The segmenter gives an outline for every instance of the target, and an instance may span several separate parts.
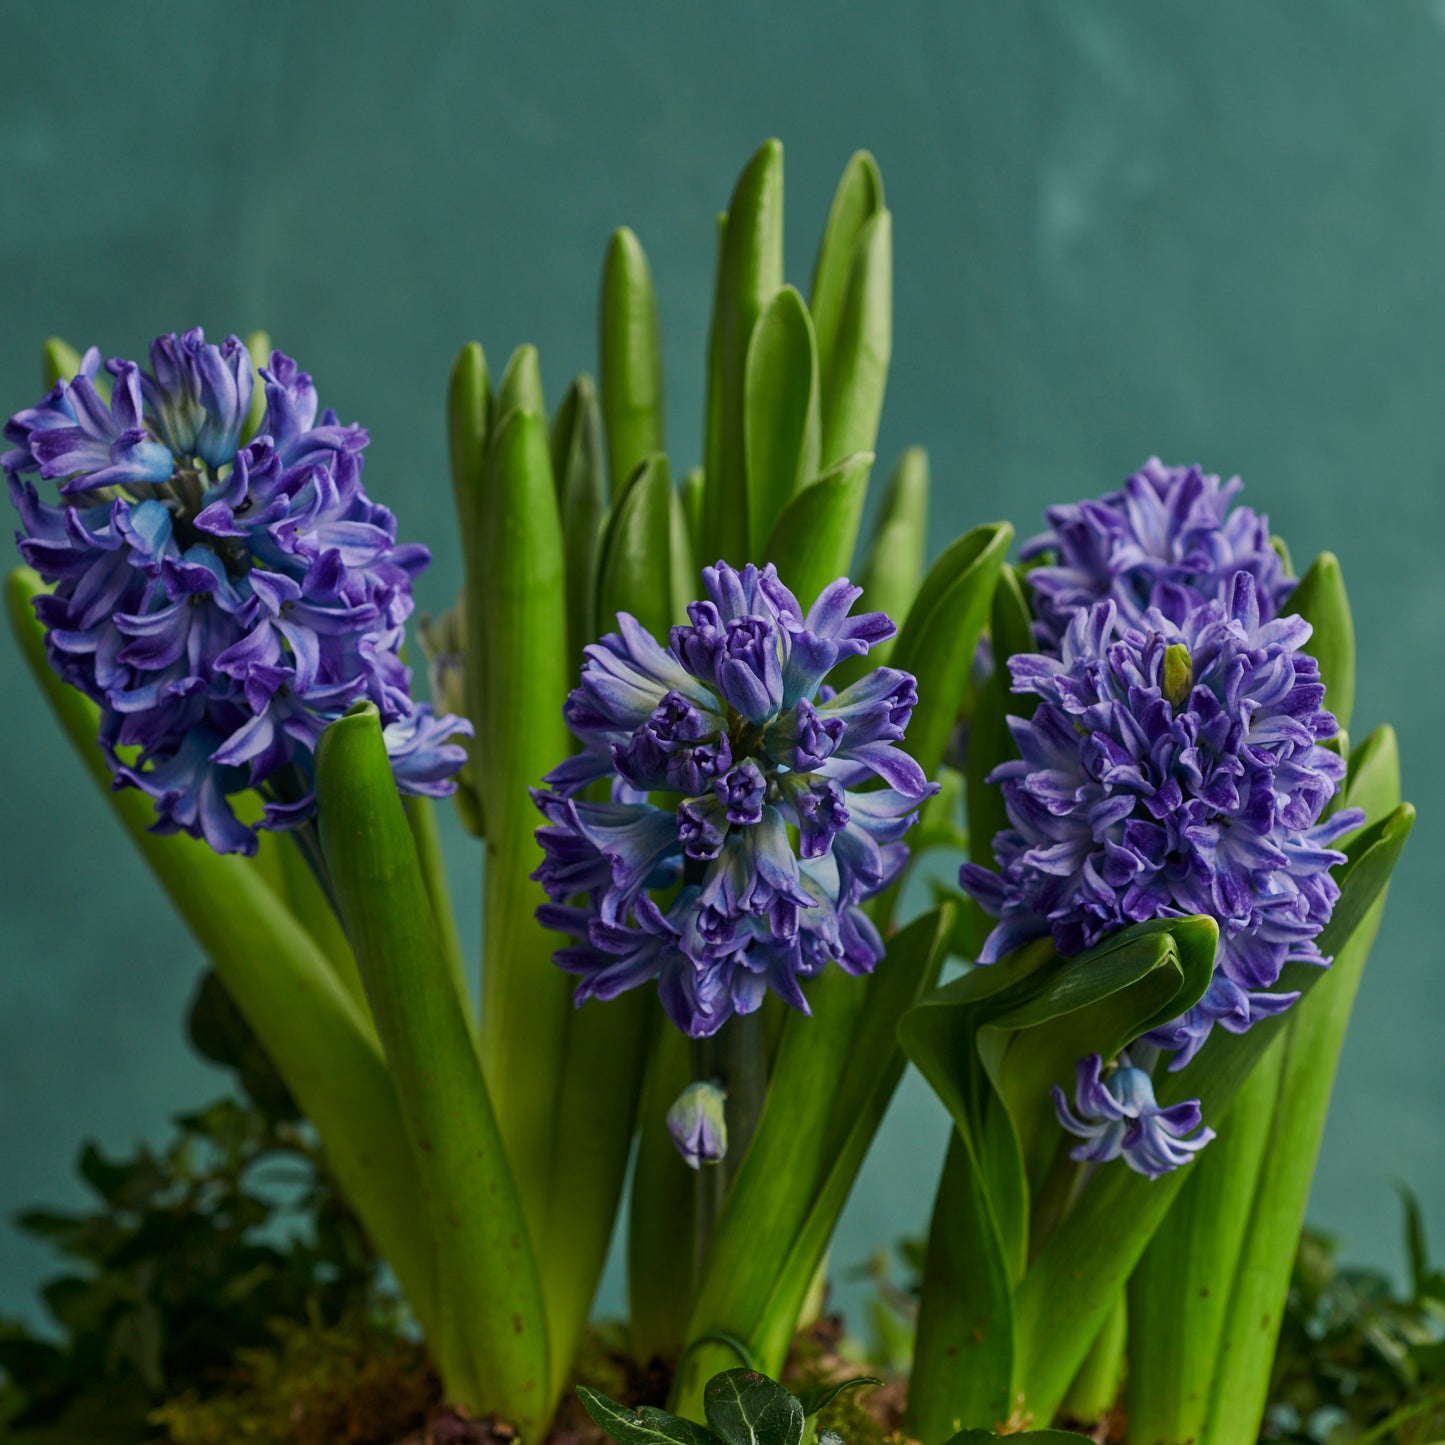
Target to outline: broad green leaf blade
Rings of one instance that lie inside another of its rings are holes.
[[[1186,1167],[1152,1182],[1126,1169],[1102,1170],[1031,1266],[1018,1294],[1019,1383],[1026,1389],[1028,1407],[1040,1416],[1053,1412],[1102,1324],[1108,1300],[1122,1287],[1189,1174]],[[1256,1063],[1290,1019],[1288,1014],[1258,1023],[1242,1036],[1217,1032],[1186,1071],[1156,1079],[1159,1102],[1165,1106],[1197,1096],[1207,1117],[1221,1117]],[[1413,808],[1404,803],[1379,824],[1356,835],[1348,847],[1349,860],[1338,872],[1342,892],[1331,923],[1320,937],[1321,949],[1337,955],[1379,896],[1413,825]],[[1327,973],[1303,964],[1287,966],[1280,986],[1307,994]]]
[[[865,223],[860,232],[845,297],[826,387],[822,396],[822,465],[828,468],[849,455],[875,450],[891,353],[892,335],[892,240],[890,212],[882,209]]]
[[[708,421],[705,454],[706,489],[704,497],[702,534],[709,558],[714,554],[740,566],[747,559],[749,537],[744,430],[745,367],[749,344],[758,318],[783,283],[783,150],[779,142],[770,139],[755,154],[737,182],[722,232],[710,347]]]
[[[541,1293],[527,1230],[478,1058],[475,1041],[440,947],[424,878],[389,763],[376,708],[368,702],[326,728],[317,747],[316,764],[318,819],[330,876],[357,957],[413,1148],[412,1167],[420,1181],[437,1264],[437,1317],[431,1340],[451,1399],[536,1429],[547,1415],[547,1340]]]
[[[934,1206],[924,1261],[923,1283],[905,1428],[909,1436],[931,1445],[947,1439],[963,1419],[1003,1420],[1012,1406],[1014,1300],[1004,1241],[979,1162],[961,1132],[953,1131]]]
[[[560,712],[574,674],[567,657],[562,538],[543,418],[532,411],[513,411],[493,434],[479,524],[475,611],[488,639],[482,651],[486,705],[482,755],[485,759],[487,858],[498,865],[485,867],[483,916],[482,1053],[489,1088],[527,1217],[537,1228],[549,1190],[552,1132],[571,1001],[569,980],[551,961],[560,940],[539,928],[534,914],[546,895],[529,876],[543,857],[534,836],[539,820],[528,791],[574,748]]]
[[[547,414],[538,353],[535,346],[524,344],[513,352],[497,385],[492,401],[491,428],[494,434],[514,411],[528,412],[544,418]]]
[[[1046,940],[935,991],[903,1018],[899,1033],[903,1048],[953,1115],[956,1131],[933,1219],[919,1320],[915,1374],[909,1409],[909,1429],[926,1443],[945,1440],[958,1421],[998,1419],[1009,1411],[1019,1377],[1013,1326],[1015,1282],[1025,1273],[1031,1194],[1058,1144],[1048,1087],[1069,1082],[1076,1058],[1096,1051],[1108,1058],[1140,1033],[1191,1006],[1208,985],[1217,934],[1211,919],[1189,919],[1134,926],[1077,958],[1056,960]],[[1102,1314],[1094,1323],[1063,1385],[1067,1387],[1104,1322]]]
[[[635,1412],[584,1385],[578,1385],[576,1394],[592,1420],[619,1445],[716,1445],[716,1437],[708,1430],[692,1422],[651,1407]]]
[[[764,1328],[751,1339],[758,1361],[781,1369],[805,1301],[863,1161],[903,1074],[905,1060],[897,1042],[898,1019],[936,983],[955,927],[955,908],[946,904],[898,931],[888,942],[887,956],[867,982],[867,996],[855,1029],[848,1063],[835,1090],[824,1157],[827,1163],[820,1187],[761,1313]],[[815,1020],[832,1018],[832,1001],[821,988],[814,997]],[[833,994],[856,985],[857,981],[839,975],[829,980]],[[806,1028],[807,1020],[797,1020],[794,1027]]]
[[[940,765],[969,675],[977,642],[984,624],[1013,531],[1007,522],[977,527],[950,545],[930,568],[894,646],[891,665],[914,675],[919,681],[919,701],[909,725],[907,747],[930,777]]]
[[[49,337],[42,347],[42,386],[47,391],[55,387],[59,381],[72,379],[80,372],[82,358],[80,354],[60,337]]]
[[[803,1406],[797,1398],[775,1381],[756,1371],[738,1368],[726,1371],[710,1379],[703,1393],[708,1426],[727,1445],[801,1445],[804,1426]]]
[[[864,1154],[902,1071],[894,1036],[897,1019],[936,975],[953,921],[943,909],[917,921],[888,939],[887,955],[866,983],[834,970],[821,975],[808,989],[812,1018],[789,1014],[778,1046],[766,1100],[753,1140],[739,1167],[713,1235],[688,1332],[691,1341],[722,1335],[740,1339],[763,1368],[780,1370],[801,1309]],[[673,1404],[684,1412],[700,1395],[710,1363],[724,1359],[722,1349],[699,1344],[684,1357]]]
[[[1398,745],[1394,729],[1384,724],[1351,751],[1346,786],[1346,802],[1348,806],[1361,808],[1366,813],[1366,826],[1372,826],[1388,815],[1398,803],[1401,785]]]
[[[923,577],[927,543],[930,482],[928,455],[922,447],[911,447],[901,455],[890,477],[882,503],[881,511],[858,582],[864,589],[863,605],[870,611],[882,611],[899,623],[907,616]],[[890,640],[871,648],[866,660],[867,668],[887,663],[895,644]]]
[[[1116,1302],[1077,1376],[1071,1384],[1063,1406],[1064,1416],[1082,1422],[1097,1422],[1117,1404],[1125,1374],[1126,1348],[1129,1330],[1129,1312],[1125,1298],[1121,1296]]]
[[[656,298],[646,256],[635,234],[625,226],[614,232],[604,262],[600,311],[600,371],[602,408],[605,421],[612,488],[619,490],[646,457],[665,450],[664,419],[664,378]]]
[[[7,587],[10,621],[23,656],[65,734],[258,1037],[291,1091],[325,1141],[329,1165],[381,1254],[389,1261],[424,1329],[435,1321],[433,1264],[405,1127],[371,1020],[337,978],[325,957],[248,860],[219,855],[184,835],[161,836],[148,830],[155,819],[151,801],[137,790],[114,791],[97,740],[100,714],[92,702],[57,678],[45,656],[44,632],[31,605],[44,586],[30,569],[16,569]]]
[[[1269,1164],[1261,1173],[1228,1304],[1213,1381],[1213,1392],[1199,1438],[1202,1445],[1221,1445],[1239,1438],[1240,1427],[1257,1434],[1266,1407],[1272,1362],[1339,1054],[1358,982],[1379,925],[1385,899],[1380,896],[1319,984],[1285,1016],[1289,1023],[1277,1045],[1283,1047],[1282,1077],[1267,1144]]]
[[[1355,688],[1355,638],[1351,612],[1338,559],[1333,553],[1326,552],[1319,555],[1291,594],[1286,605],[1289,611],[1299,613],[1312,625],[1313,633],[1304,650],[1317,659],[1326,689],[1325,705],[1336,717],[1342,729],[1348,728],[1352,714]]]
[[[965,763],[967,817],[971,859],[984,867],[998,868],[993,848],[994,838],[1009,826],[1002,789],[987,780],[997,766],[1017,755],[1008,723],[1009,716],[1030,714],[1035,699],[1010,692],[1009,657],[1032,650],[1031,613],[1019,574],[1013,566],[1003,566],[990,606],[990,631],[993,647],[993,671],[979,692],[971,718],[967,719],[968,739]],[[977,936],[972,939],[972,951],[977,954],[994,922],[979,911],[975,914]]]
[[[759,558],[776,564],[780,578],[806,608],[826,585],[849,572],[873,457],[871,452],[847,458],[796,494],[782,512]]]
[[[553,420],[550,430],[550,450],[563,532],[567,609],[568,665],[581,669],[583,648],[596,639],[599,631],[595,614],[599,557],[608,503],[608,487],[603,463],[600,413],[595,389],[589,376],[578,376]]]
[[[673,621],[681,623],[687,620],[686,607],[697,598],[701,587],[700,569],[688,516],[684,490],[674,488],[671,495],[670,508],[670,571]]]
[[[1358,985],[1382,916],[1386,894],[1380,891],[1331,964],[1287,1016],[1281,1034],[1268,1053],[1280,1055],[1278,1096],[1267,1118],[1269,1135],[1264,1149],[1270,1165],[1260,1173],[1255,1196],[1241,1207],[1249,1222],[1228,1298],[1212,1380],[1212,1394],[1197,1437],[1206,1445],[1224,1445],[1242,1430],[1257,1433],[1266,1406],[1272,1362],[1337,1065]],[[1367,813],[1377,815],[1399,801],[1399,774],[1392,733],[1371,737],[1362,770],[1356,769],[1350,778]],[[1238,1096],[1245,1099],[1253,1085],[1253,1077]]]
[[[872,155],[861,150],[851,157],[836,188],[815,264],[810,294],[810,309],[816,325],[824,388],[831,390],[835,348],[841,324],[844,305],[860,234],[867,222],[883,210],[885,202],[882,179]]]
[[[877,1376],[858,1376],[839,1382],[823,1382],[807,1387],[799,1393],[798,1397],[804,1411],[805,1418],[818,1414],[844,1392],[857,1388],[882,1386],[885,1382]]]
[[[785,286],[772,297],[755,327],[747,353],[744,388],[744,434],[750,544],[749,558],[762,556],[774,524],[792,497],[817,476],[821,440],[817,345],[806,306],[796,289]]]
[[[462,1009],[470,1016],[472,1003],[463,952],[446,876],[445,859],[435,819],[435,804],[430,797],[415,796],[406,798],[404,806],[436,927],[438,942],[447,972]]]
[[[666,1125],[667,1109],[693,1078],[689,1040],[680,1031],[659,1021],[652,1038],[639,1114],[638,1155],[633,1177],[628,1232],[628,1289],[630,1340],[634,1360],[643,1366],[655,1359],[676,1359],[682,1352],[693,1299],[695,1213],[697,1198],[694,1175],[680,1157]]]
[[[705,476],[701,467],[691,469],[683,478],[679,491],[692,549],[699,566],[703,565],[703,557],[712,555],[704,549],[702,533],[702,517],[705,488]]]
[[[659,454],[647,458],[629,479],[617,499],[607,525],[600,563],[596,620],[600,632],[614,630],[618,612],[629,612],[655,637],[665,640],[674,614],[670,562],[672,526],[672,492],[667,458]]]
[[[1153,1237],[1128,1286],[1134,1332],[1127,1392],[1128,1417],[1146,1439],[1201,1439],[1235,1277],[1246,1234],[1255,1227],[1251,1212],[1269,1139],[1284,1059],[1284,1040],[1280,1037],[1266,1050],[1222,1118],[1209,1120],[1219,1136],[1189,1165],[1179,1196]]]
[[[485,645],[489,629],[480,567],[481,523],[486,475],[491,403],[490,380],[483,350],[478,343],[469,343],[460,350],[450,373],[447,395],[447,430],[450,470],[462,550],[464,577],[461,612],[467,647],[465,671],[466,714],[474,726],[474,736],[464,741],[468,756],[467,770],[479,815],[485,811],[486,772],[481,759],[485,729]],[[484,832],[484,817],[474,820]]]

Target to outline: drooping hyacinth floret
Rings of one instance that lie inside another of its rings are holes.
[[[833,665],[893,635],[895,627],[883,613],[848,615],[862,590],[839,578],[805,611],[770,565],[737,570],[721,562],[702,571],[707,598],[689,605],[689,624],[673,627],[665,649],[628,614],[618,614],[618,631],[588,648],[580,685],[568,698],[564,716],[584,750],[554,769],[534,796],[547,824],[537,831],[546,857],[536,875],[553,901],[538,912],[543,923],[578,940],[555,955],[559,966],[579,976],[576,999],[607,998],[654,979],[671,1020],[694,1038],[711,1035],[733,1015],[757,1009],[767,988],[806,1013],[800,982],[832,962],[855,974],[870,971],[883,952],[879,934],[858,905],[896,875],[908,853],[901,839],[934,788],[900,746],[917,694],[911,675],[880,667],[839,693],[824,684]],[[611,784],[610,802],[586,801],[582,791],[603,778]]]
[[[149,369],[88,350],[77,375],[59,382],[37,407],[13,415],[3,431],[13,447],[0,458],[21,523],[16,540],[25,560],[54,588],[35,601],[53,668],[101,707],[99,739],[118,786],[135,786],[154,798],[158,832],[187,831],[220,852],[254,853],[258,834],[236,816],[229,798],[252,787],[266,799],[261,828],[300,826],[313,812],[312,754],[323,727],[360,699],[376,703],[399,788],[412,793],[445,794],[465,753],[452,739],[471,725],[413,702],[400,650],[414,579],[430,561],[425,547],[397,543],[395,517],[367,497],[360,480],[367,432],[319,409],[311,378],[279,351],[259,373],[266,403],[254,438],[243,438],[256,381],[245,346],[233,335],[216,347],[197,328],[153,342]],[[43,502],[34,481],[59,484],[61,506]]]
[[[1051,649],[1059,645],[1075,610],[1112,598],[1124,625],[1137,624],[1152,606],[1177,623],[1202,602],[1223,599],[1235,573],[1242,570],[1253,575],[1261,618],[1267,622],[1277,617],[1293,585],[1270,539],[1268,520],[1245,506],[1231,507],[1243,484],[1237,476],[1225,482],[1197,467],[1167,467],[1152,457],[1118,490],[1099,499],[1051,507],[1045,512],[1048,530],[1024,545],[1022,557],[1048,559],[1025,574],[1034,594],[1040,640]]]
[[[1050,933],[1060,954],[1075,955],[1121,927],[1143,920],[1204,914],[1218,921],[1220,933],[1214,976],[1204,998],[1181,1019],[1149,1035],[1150,1041],[1177,1053],[1170,1067],[1184,1066],[1218,1022],[1235,1033],[1289,1006],[1297,994],[1271,992],[1286,961],[1326,964],[1315,942],[1339,895],[1328,869],[1344,859],[1330,844],[1363,821],[1357,809],[1319,821],[1346,771],[1342,758],[1320,745],[1337,733],[1315,660],[1299,650],[1310,637],[1310,625],[1297,616],[1262,621],[1254,576],[1237,572],[1224,600],[1197,605],[1178,623],[1150,608],[1136,626],[1122,626],[1112,599],[1074,614],[1058,655],[1024,654],[1009,659],[1014,691],[1040,697],[1032,717],[1008,719],[1020,757],[995,768],[1012,826],[993,840],[1001,873],[966,864],[960,882],[999,921],[978,961],[991,963],[1030,939]]]
[[[1199,1100],[1188,1100],[1163,1109],[1157,1104],[1150,1074],[1130,1064],[1127,1052],[1119,1054],[1118,1065],[1105,1079],[1101,1057],[1097,1053],[1077,1061],[1074,1114],[1062,1088],[1056,1085],[1051,1089],[1056,1115],[1063,1128],[1086,1141],[1070,1150],[1070,1157],[1079,1162],[1107,1162],[1122,1156],[1131,1169],[1155,1179],[1186,1163],[1215,1136],[1213,1129],[1202,1126]]]

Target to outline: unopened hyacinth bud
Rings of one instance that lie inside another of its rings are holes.
[[[13,447],[0,458],[20,520],[19,550],[52,589],[35,600],[53,668],[101,707],[99,740],[118,786],[136,786],[154,799],[157,832],[189,832],[220,852],[254,853],[258,834],[235,815],[229,797],[253,788],[266,800],[262,828],[296,828],[313,813],[312,756],[322,729],[359,700],[376,704],[398,786],[407,793],[445,795],[466,755],[453,740],[471,726],[413,701],[401,651],[413,580],[430,561],[425,547],[397,543],[395,517],[367,497],[360,480],[367,432],[320,411],[311,378],[279,351],[259,373],[266,400],[257,435],[242,444],[256,379],[245,347],[235,336],[212,346],[197,328],[154,341],[148,371],[128,360],[102,360],[95,349],[34,408],[12,415],[3,432]],[[60,507],[42,501],[34,480],[59,484]]]
[[[679,1154],[690,1167],[696,1170],[705,1164],[717,1164],[726,1157],[728,1138],[725,1111],[726,1091],[713,1081],[699,1081],[691,1084],[680,1094],[667,1113],[667,1126]]]
[[[735,569],[723,562],[702,571],[707,597],[688,607],[689,624],[674,627],[665,648],[626,613],[617,617],[619,631],[588,648],[581,683],[566,703],[565,718],[584,749],[554,769],[534,798],[547,823],[536,833],[546,858],[536,874],[553,901],[538,912],[543,924],[578,940],[555,955],[558,965],[580,977],[575,997],[607,999],[652,980],[673,1023],[693,1037],[710,1036],[734,1014],[755,1011],[769,988],[802,1012],[809,1008],[800,983],[833,962],[853,974],[870,972],[883,953],[882,939],[860,904],[894,878],[908,855],[903,836],[934,787],[900,745],[918,694],[911,675],[880,667],[837,694],[824,681],[835,664],[893,635],[895,627],[883,614],[849,615],[862,590],[839,578],[805,610],[770,566]],[[591,801],[593,783],[608,781],[612,801]]]
[[[1106,1162],[1122,1156],[1132,1169],[1153,1179],[1187,1162],[1215,1136],[1212,1129],[1202,1126],[1199,1100],[1189,1100],[1163,1109],[1157,1104],[1150,1075],[1143,1069],[1132,1066],[1126,1053],[1119,1055],[1118,1066],[1104,1078],[1102,1059],[1097,1053],[1077,1062],[1074,1114],[1063,1090],[1054,1085],[1052,1095],[1058,1120],[1066,1130],[1086,1141],[1070,1150],[1070,1158],[1080,1162]]]

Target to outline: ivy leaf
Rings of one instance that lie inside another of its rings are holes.
[[[709,1426],[728,1445],[800,1445],[804,1428],[804,1408],[800,1400],[769,1377],[753,1370],[736,1368],[714,1376],[704,1390],[704,1407]]]
[[[820,1382],[801,1391],[798,1396],[806,1417],[811,1417],[819,1413],[843,1393],[851,1389],[867,1386],[880,1386],[884,1383],[881,1378],[870,1376],[859,1376],[840,1382]]]
[[[594,1390],[579,1384],[576,1394],[593,1421],[621,1445],[656,1445],[660,1442],[669,1442],[673,1445],[716,1445],[716,1437],[704,1427],[653,1407],[645,1407],[636,1413]]]

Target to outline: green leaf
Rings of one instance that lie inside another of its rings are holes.
[[[892,242],[890,213],[884,209],[867,220],[860,231],[822,401],[822,465],[827,468],[847,456],[875,449],[891,353],[892,331]]]
[[[911,447],[902,454],[894,468],[885,491],[879,517],[859,579],[864,589],[864,603],[868,609],[882,611],[896,620],[905,618],[918,591],[924,571],[927,543],[930,482],[928,455],[922,447]],[[886,664],[895,643],[891,640],[870,649],[867,666]]]
[[[903,1070],[896,1039],[897,1020],[938,975],[952,927],[952,910],[944,907],[919,919],[888,938],[886,957],[865,983],[832,970],[810,983],[808,995],[812,1016],[788,1015],[777,1049],[767,1097],[752,1141],[736,1175],[714,1233],[688,1332],[692,1342],[723,1335],[740,1340],[763,1369],[781,1370],[799,1314],[864,1157]],[[676,1406],[685,1410],[700,1393],[709,1362],[725,1358],[723,1352],[698,1346],[689,1351],[678,1374]]]
[[[691,469],[683,478],[679,490],[684,515],[693,551],[699,558],[704,555],[702,528],[703,503],[705,491],[705,476],[701,467]]]
[[[429,895],[388,759],[376,708],[367,702],[325,729],[316,751],[316,784],[322,844],[341,912],[356,954],[404,1116],[436,1254],[439,1292],[437,1318],[429,1338],[450,1396],[477,1413],[497,1413],[524,1428],[540,1428],[548,1412],[546,1324],[540,1287],[523,1214],[482,1073],[472,1029],[458,998],[437,936]]]
[[[804,1427],[804,1410],[799,1400],[775,1381],[756,1371],[738,1368],[716,1375],[708,1382],[703,1396],[708,1427],[727,1445],[800,1445]]]
[[[860,234],[867,223],[885,208],[882,178],[871,154],[860,150],[849,159],[834,195],[816,261],[810,293],[810,308],[815,323],[825,391],[833,387],[834,353]]]
[[[807,307],[794,287],[784,287],[775,294],[759,318],[748,347],[744,386],[744,429],[750,546],[749,557],[762,556],[775,522],[794,495],[817,476],[821,440],[817,345]]]
[[[581,667],[583,648],[599,635],[595,610],[598,565],[609,495],[602,455],[600,410],[592,379],[584,375],[574,381],[550,426],[550,452],[563,532],[566,581],[568,660],[571,667]]]
[[[1326,686],[1326,705],[1337,719],[1341,728],[1348,728],[1352,714],[1355,688],[1355,641],[1352,617],[1338,560],[1333,553],[1326,552],[1319,555],[1291,594],[1287,604],[1290,611],[1299,613],[1312,625],[1313,633],[1305,650],[1319,661],[1321,677]]]
[[[783,581],[806,608],[826,585],[849,572],[873,457],[871,452],[845,459],[795,495],[781,514],[760,557],[775,564]]]
[[[405,1127],[372,1023],[341,984],[328,961],[247,859],[219,855],[184,835],[160,836],[149,831],[155,815],[150,800],[137,790],[112,792],[110,775],[96,741],[100,718],[93,703],[58,679],[47,662],[43,632],[31,605],[43,587],[35,573],[23,568],[12,573],[8,593],[10,620],[24,657],[63,731],[267,1050],[288,1086],[325,1141],[329,1166],[380,1252],[388,1259],[424,1329],[434,1321],[432,1261]]]
[[[709,556],[716,554],[738,566],[747,559],[749,536],[744,425],[746,359],[753,331],[765,307],[783,284],[783,151],[779,142],[770,139],[753,157],[737,182],[722,231],[710,345],[708,421],[705,454],[706,485],[701,533]]]
[[[625,227],[613,233],[605,258],[601,290],[600,343],[601,395],[613,489],[619,489],[646,457],[665,450],[664,421],[664,378],[656,298],[646,256],[634,233]]]
[[[541,1221],[549,1189],[556,1090],[563,1071],[566,1030],[571,1007],[569,980],[551,961],[560,939],[540,929],[535,914],[546,895],[529,876],[543,857],[534,835],[539,819],[528,791],[574,748],[560,711],[575,675],[567,654],[563,544],[543,416],[533,411],[511,411],[494,430],[479,521],[477,572],[468,583],[468,634],[474,614],[487,636],[483,660],[485,797],[488,865],[484,871],[482,1011],[483,1059],[496,1112],[529,1222]]]
[[[858,1376],[839,1382],[823,1381],[805,1388],[797,1395],[806,1417],[811,1417],[818,1414],[844,1392],[866,1386],[881,1386],[885,1383],[881,1378],[873,1376]]]
[[[654,637],[666,638],[674,614],[670,562],[672,526],[672,492],[667,459],[660,454],[648,457],[631,476],[616,501],[606,529],[599,572],[597,620],[600,630],[612,631],[618,612],[630,612]]]
[[[72,379],[80,372],[82,356],[60,337],[50,337],[45,342],[42,351],[42,386],[47,391],[55,387],[59,381]]]
[[[985,621],[1013,531],[1007,522],[976,527],[947,547],[928,572],[895,644],[890,665],[913,674],[919,680],[919,701],[909,725],[907,749],[930,776],[940,765],[969,675],[977,642]]]
[[[1011,693],[1008,658],[1033,649],[1031,614],[1017,568],[1003,566],[990,606],[990,630],[993,646],[993,671],[979,693],[968,727],[968,744],[965,762],[967,819],[972,860],[986,867],[998,867],[992,844],[997,834],[1010,826],[1001,787],[987,780],[997,766],[1017,755],[1007,718],[1026,713],[1034,700]],[[972,941],[972,953],[977,954],[993,922],[980,912],[975,915],[978,933]]]
[[[673,621],[686,622],[686,607],[696,598],[700,588],[700,565],[697,558],[683,490],[672,489],[670,505],[670,571]]]
[[[1404,1213],[1406,1250],[1410,1271],[1411,1295],[1416,1304],[1424,1298],[1431,1274],[1423,1215],[1418,1198],[1408,1186],[1398,1182],[1396,1188],[1400,1194]]]
[[[578,1385],[577,1394],[592,1420],[620,1445],[715,1445],[716,1437],[706,1428],[653,1407],[645,1407],[639,1412],[632,1411],[585,1385]]]
[[[491,429],[495,434],[512,412],[529,412],[540,418],[547,415],[538,353],[535,346],[524,344],[513,352],[498,383],[493,397],[490,418]]]
[[[1027,1407],[1040,1415],[1053,1412],[1100,1328],[1113,1291],[1122,1287],[1189,1174],[1184,1168],[1151,1182],[1127,1169],[1101,1171],[1031,1265],[1018,1293],[1019,1385],[1026,1390]],[[1413,824],[1414,810],[1404,803],[1380,823],[1357,834],[1347,847],[1348,862],[1337,871],[1342,895],[1319,941],[1322,951],[1337,957],[1382,891]],[[1156,1082],[1159,1102],[1166,1106],[1197,1096],[1207,1117],[1221,1117],[1256,1063],[1300,1006],[1288,1014],[1256,1024],[1243,1036],[1218,1032],[1185,1072],[1165,1075]],[[1333,972],[1299,964],[1287,966],[1280,987],[1307,993]]]
[[[1128,1416],[1146,1439],[1201,1439],[1230,1306],[1231,1288],[1248,1232],[1257,1227],[1252,1211],[1266,1157],[1284,1060],[1284,1044],[1281,1038],[1263,1054],[1222,1118],[1208,1120],[1219,1136],[1189,1164],[1179,1196],[1154,1235],[1128,1286],[1133,1332],[1126,1400]],[[1278,1157],[1270,1159],[1270,1170],[1283,1166]]]
[[[1209,984],[1218,934],[1212,920],[1201,918],[1135,925],[1076,958],[1059,961],[1045,941],[937,990],[904,1016],[898,1033],[904,1049],[952,1114],[956,1129],[934,1214],[921,1306],[908,1428],[924,1442],[946,1439],[956,1420],[1003,1418],[1015,1396],[1014,1292],[1027,1264],[1030,1201],[1052,1159],[1058,1136],[1049,1095],[1050,1084],[1068,1084],[1076,1058],[1096,1051],[1108,1059],[1136,1036],[1193,1005]],[[1063,1384],[1068,1385],[1104,1321],[1100,1315]]]

